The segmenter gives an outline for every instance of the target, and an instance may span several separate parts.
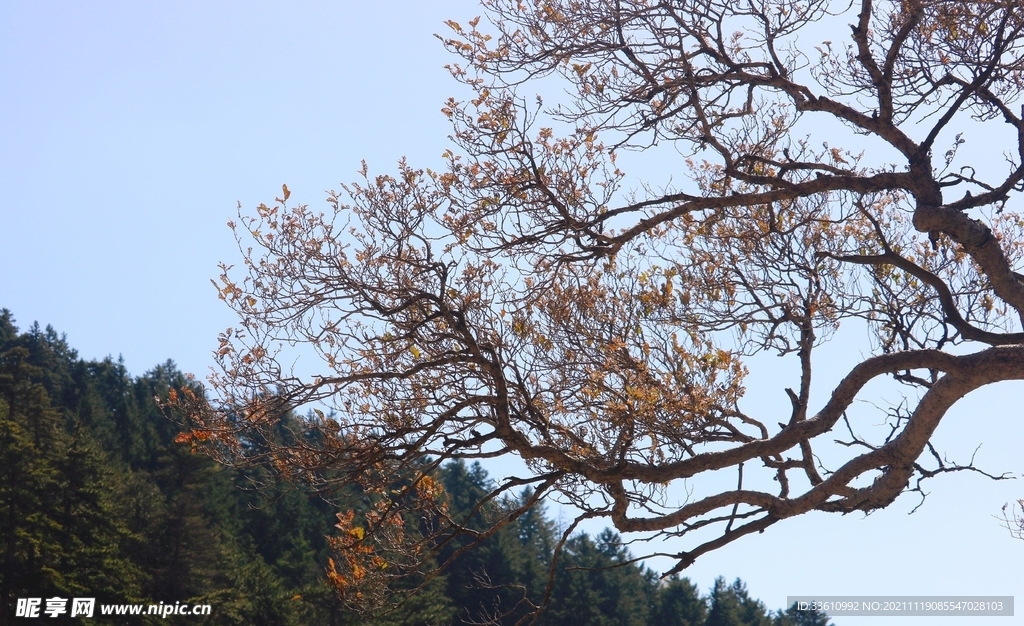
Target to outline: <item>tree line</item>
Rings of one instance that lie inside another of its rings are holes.
[[[178,618],[193,624],[241,625],[342,624],[466,624],[488,619],[504,624],[515,623],[548,597],[539,624],[725,626],[825,626],[825,615],[769,610],[738,579],[730,585],[720,577],[705,596],[685,577],[662,580],[634,560],[615,532],[572,535],[554,566],[553,584],[547,589],[559,532],[540,504],[482,542],[477,539],[495,511],[474,506],[495,486],[481,465],[451,462],[437,470],[453,518],[464,522],[435,553],[438,560],[452,562],[443,574],[423,581],[421,591],[383,616],[353,614],[326,580],[338,507],[316,494],[283,484],[269,470],[228,468],[197,452],[158,405],[157,399],[196,386],[169,361],[139,376],[130,376],[122,360],[84,361],[53,328],[36,325],[21,333],[10,311],[0,311],[0,580],[1,624],[13,624],[15,600],[27,597],[96,597],[98,603],[173,603],[212,604],[209,618]],[[141,616],[120,623],[157,623],[157,617]],[[531,499],[527,489],[516,497]],[[88,622],[63,616],[70,623]]]

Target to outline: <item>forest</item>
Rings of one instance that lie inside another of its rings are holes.
[[[493,623],[514,624],[543,602],[558,534],[557,523],[546,515],[542,502],[471,550],[458,551],[477,540],[474,529],[487,528],[487,508],[472,508],[494,484],[480,463],[449,462],[437,471],[453,518],[464,519],[463,530],[446,538],[435,558],[452,563],[442,574],[419,582],[421,591],[386,614],[371,616],[353,613],[326,580],[333,536],[338,534],[337,500],[279,479],[270,471],[224,467],[195,449],[158,403],[170,393],[197,385],[169,360],[136,377],[130,374],[121,360],[83,361],[61,333],[37,323],[20,333],[13,314],[4,308],[0,314],[0,547],[0,625],[32,622],[14,617],[17,598],[94,596],[98,603],[174,603],[211,604],[211,616],[86,619],[61,616],[46,623],[176,623],[232,625],[415,625]],[[707,626],[824,626],[830,623],[824,614],[770,609],[750,594],[739,577],[731,584],[720,576],[704,595],[690,580],[673,576],[662,580],[633,558],[616,533],[607,529],[596,536],[575,533],[557,561],[547,605],[537,618],[537,624]]]

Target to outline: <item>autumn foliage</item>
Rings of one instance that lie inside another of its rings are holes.
[[[464,521],[447,516],[443,491],[431,484],[430,471],[446,460],[516,456],[524,468],[487,497],[494,504],[523,486],[579,509],[563,541],[582,519],[598,518],[645,538],[693,537],[676,556],[679,570],[711,550],[808,511],[848,512],[877,510],[936,474],[975,468],[949,463],[929,443],[947,409],[973,389],[1024,376],[1023,222],[1017,204],[1024,179],[1024,14],[1015,0],[798,1],[484,0],[485,18],[449,25],[443,44],[458,58],[449,70],[471,97],[444,104],[454,132],[437,169],[419,169],[403,161],[393,175],[369,174],[331,194],[324,210],[288,203],[289,193],[234,223],[245,263],[225,268],[216,287],[241,322],[221,336],[210,398],[188,408],[195,425],[228,460],[274,464],[282,473],[320,486],[359,485],[367,510],[342,514],[332,579],[344,590],[370,578],[393,586],[402,572],[427,575],[430,548]],[[842,328],[856,328],[862,359],[811,403],[816,349]],[[780,408],[745,403],[749,359],[763,352],[794,364],[792,380],[778,380]],[[903,387],[907,401],[883,409],[888,425],[881,433],[847,413],[866,385],[878,378]],[[698,493],[682,504],[668,495],[682,480],[731,471],[730,487]],[[981,136],[1000,141],[1001,158],[980,162],[961,156]],[[293,408],[309,415],[302,432],[278,433],[276,417]],[[522,516],[527,503],[493,517],[498,526]]]

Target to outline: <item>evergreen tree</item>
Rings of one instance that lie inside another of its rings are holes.
[[[59,335],[51,326],[41,329],[38,323],[34,323],[29,331],[17,337],[13,345],[18,345],[28,350],[26,362],[34,368],[36,382],[42,384],[49,398],[62,408],[67,405],[67,395],[71,388],[71,364],[77,361],[77,352],[71,349],[63,335]]]
[[[744,584],[737,578],[731,586],[727,585],[724,578],[718,577],[715,582],[709,597],[709,610],[706,626],[771,626],[771,621],[763,604],[759,601],[750,598]]]
[[[6,624],[9,617],[7,609],[13,605],[14,599],[37,589],[56,589],[53,579],[55,571],[44,568],[44,555],[55,553],[59,550],[53,530],[54,521],[47,515],[47,497],[55,493],[59,478],[38,444],[40,434],[38,426],[34,429],[30,426],[26,411],[42,419],[53,419],[52,411],[40,403],[42,399],[41,388],[31,388],[18,378],[18,363],[11,363],[21,355],[8,351],[0,355],[0,508],[0,535],[3,539],[3,554],[0,566],[0,601],[4,609],[0,623]]]
[[[117,505],[114,483],[119,477],[91,436],[80,429],[63,441],[64,447],[53,463],[58,477],[52,511],[55,533],[61,549],[57,562],[62,582],[62,590],[74,596],[93,595],[111,602],[135,602],[141,600],[142,571],[130,558],[125,549],[129,543],[130,532]]]
[[[69,596],[88,592],[106,596],[111,601],[137,599],[142,573],[125,552],[129,533],[116,507],[114,470],[89,432],[81,428],[74,413],[54,407],[49,393],[64,395],[70,380],[66,360],[74,355],[49,327],[44,335],[35,324],[31,333],[19,337],[9,315],[2,316],[4,344],[0,346],[0,471],[5,479],[0,487],[3,516],[4,555],[0,578],[0,598],[5,606],[25,595]]]
[[[590,626],[639,625],[647,624],[654,587],[654,578],[629,562],[629,554],[621,547],[618,535],[606,529],[594,542],[585,532],[568,540],[558,564],[556,584],[548,610],[543,617],[544,624],[559,624],[570,623]]]
[[[460,526],[443,539],[437,557],[439,562],[453,561],[447,571],[447,595],[459,611],[453,623],[460,624],[506,616],[504,620],[514,624],[514,618],[521,610],[525,590],[515,574],[513,548],[517,544],[511,527],[505,528],[481,543],[476,532],[490,527],[489,517],[500,514],[495,505],[476,507],[492,486],[486,472],[478,462],[469,467],[461,461],[450,463],[442,468],[440,474],[448,497],[450,518]],[[478,542],[480,544],[456,556],[459,550]]]
[[[545,624],[560,624],[571,623],[589,626],[604,626],[613,624],[612,618],[605,614],[604,610],[607,599],[600,584],[601,571],[593,568],[607,565],[589,536],[583,533],[569,539],[566,543],[557,564],[555,587],[549,605],[542,618]]]
[[[139,423],[139,410],[133,390],[133,384],[121,357],[115,362],[107,356],[102,362],[89,363],[90,379],[103,407],[103,417],[106,422],[104,432],[110,439],[107,443],[108,448],[120,451],[121,458],[134,465],[137,459],[142,458],[146,446],[143,440],[145,434]]]
[[[797,604],[794,603],[784,611],[780,610],[776,615],[774,621],[774,626],[832,626],[830,621],[828,615],[816,609],[802,611],[797,609]]]
[[[686,578],[681,579],[676,575],[672,575],[669,579],[659,586],[656,593],[656,600],[651,622],[660,626],[703,626],[707,617],[707,605],[700,596],[698,588]]]
[[[374,626],[443,626],[454,623],[459,623],[458,611],[456,607],[446,594],[448,583],[445,576],[437,576],[427,581],[414,579],[415,583],[423,586],[392,611],[374,622]]]
[[[152,577],[148,590],[150,597],[167,602],[201,595],[209,589],[218,575],[223,551],[223,533],[217,528],[215,514],[209,509],[220,507],[211,491],[226,491],[217,481],[222,480],[221,469],[205,456],[193,454],[180,446],[165,449],[159,456],[157,469],[153,476],[162,496],[162,506],[157,509],[153,525],[145,530],[146,542],[145,560]]]
[[[516,522],[515,530],[518,541],[518,548],[515,552],[515,567],[517,575],[524,584],[530,599],[535,604],[540,602],[548,586],[550,574],[550,566],[557,540],[555,523],[546,518],[543,502],[539,502],[525,512]],[[533,498],[532,488],[526,488],[520,495],[520,506]]]

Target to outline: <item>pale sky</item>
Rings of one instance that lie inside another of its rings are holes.
[[[404,154],[415,167],[440,167],[449,127],[440,110],[446,97],[459,91],[442,66],[451,60],[433,34],[446,31],[443,19],[467,20],[480,12],[472,1],[408,2],[28,2],[0,1],[0,284],[0,308],[10,308],[23,331],[34,321],[53,325],[86,360],[122,355],[130,372],[137,375],[170,358],[184,371],[206,376],[218,333],[235,322],[210,283],[219,262],[238,263],[241,259],[226,222],[237,217],[236,201],[248,209],[279,194],[286,182],[295,201],[315,206],[342,182],[354,180],[362,158],[377,172],[389,172]],[[919,500],[911,493],[873,516],[816,514],[786,521],[704,557],[685,572],[706,593],[717,575],[745,580],[751,594],[773,609],[784,606],[787,595],[1012,595],[1021,589],[1024,542],[1012,539],[995,518],[1003,504],[1024,496],[1024,480],[997,482],[963,473],[927,482],[931,496],[915,515],[906,514]],[[938,443],[955,460],[966,461],[979,443],[978,464],[993,472],[1024,473],[1021,385],[1003,385],[972,394],[955,407],[938,431]],[[766,356],[752,376],[750,403],[786,407],[778,370]],[[823,355],[841,363],[857,339],[841,335]],[[903,618],[835,618],[835,624],[908,624]],[[1024,624],[1024,606],[1014,618],[990,618],[993,624]],[[944,625],[979,623],[965,618],[943,618]],[[840,369],[825,369],[823,380],[841,377]]]

